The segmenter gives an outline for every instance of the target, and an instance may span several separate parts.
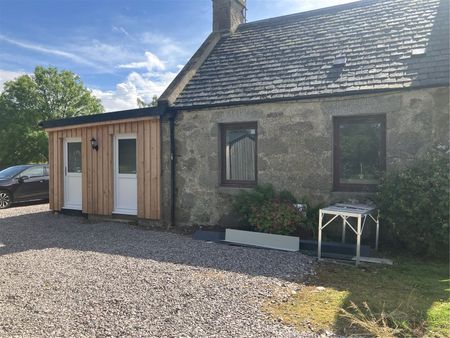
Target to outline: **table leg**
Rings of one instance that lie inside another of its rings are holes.
[[[357,239],[356,256],[356,266],[358,266],[360,262],[360,254],[361,236],[361,216],[358,217],[357,232]]]
[[[343,223],[342,224],[342,243],[345,243],[346,233],[346,216],[342,216]]]
[[[321,251],[322,233],[322,229],[323,215],[322,211],[319,211],[319,221],[318,238],[318,258],[320,261],[321,257]]]

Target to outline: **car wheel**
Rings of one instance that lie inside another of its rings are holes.
[[[10,207],[12,200],[10,193],[6,191],[0,191],[0,209],[4,209]]]

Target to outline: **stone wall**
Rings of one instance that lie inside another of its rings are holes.
[[[434,143],[448,146],[449,134],[449,87],[420,89],[378,94],[248,105],[180,112],[176,122],[177,167],[176,178],[176,221],[178,225],[231,225],[236,220],[230,212],[231,198],[241,189],[220,187],[219,142],[219,123],[258,121],[258,183],[271,183],[278,189],[288,189],[297,197],[305,196],[313,202],[328,202],[352,199],[363,200],[368,197],[367,193],[345,193],[332,191],[332,116],[376,114],[386,114],[387,146],[387,170],[406,163],[418,156]],[[163,175],[162,200],[165,220],[169,221],[170,195],[169,123],[163,122]]]

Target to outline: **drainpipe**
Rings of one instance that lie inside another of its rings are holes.
[[[170,226],[176,226],[175,214],[176,198],[176,157],[175,134],[175,130],[176,110],[170,108],[169,102],[163,99],[159,99],[157,108],[161,111],[160,112],[161,119],[165,116],[168,118],[169,124],[170,154]]]
[[[170,135],[170,150],[171,172],[171,198],[170,213],[170,217],[171,225],[174,226],[176,225],[175,220],[175,214],[176,192],[176,186],[175,181],[176,171],[176,157],[175,134],[175,122],[176,114],[175,112],[169,115]]]

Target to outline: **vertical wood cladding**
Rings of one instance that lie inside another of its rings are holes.
[[[135,134],[137,145],[137,182],[138,218],[160,220],[160,197],[161,193],[160,180],[161,163],[160,128],[159,118],[148,119],[118,123],[101,123],[84,127],[80,126],[70,129],[48,130],[49,138],[49,156],[50,178],[49,185],[50,209],[58,211],[64,207],[64,151],[63,147],[65,138],[80,137],[82,144],[82,213],[97,215],[111,215],[114,207],[114,135],[127,134]],[[92,149],[90,139],[96,138],[99,147],[98,151]]]

